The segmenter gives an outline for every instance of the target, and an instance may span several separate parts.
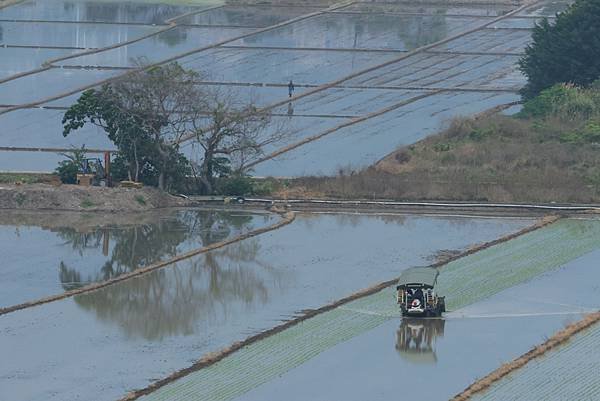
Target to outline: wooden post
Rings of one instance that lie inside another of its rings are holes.
[[[110,152],[104,152],[104,156],[105,174],[106,183],[108,187],[112,187],[112,180],[110,175],[111,173],[110,163],[111,164]]]

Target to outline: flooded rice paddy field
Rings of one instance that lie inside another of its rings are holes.
[[[362,123],[342,128],[317,141],[302,146],[255,166],[254,171],[257,176],[267,176],[275,170],[282,176],[329,175],[343,168],[349,167],[353,169],[366,167],[376,162],[386,155],[390,147],[406,145],[416,142],[435,132],[446,120],[458,114],[466,115],[483,111],[498,104],[511,102],[519,99],[516,94],[500,92],[491,92],[487,93],[471,92],[455,93],[451,92],[432,95],[373,118]]]
[[[480,242],[494,239],[532,224],[532,220],[385,215],[361,215],[301,214],[291,225],[178,263],[137,278],[133,278],[97,291],[0,316],[0,352],[12,363],[0,365],[0,398],[13,400],[48,399],[62,400],[84,398],[94,393],[98,400],[115,400],[131,389],[144,387],[154,380],[186,367],[202,356],[276,325],[305,309],[316,308],[363,288],[397,276],[400,270],[409,266],[431,264],[440,251],[461,250]],[[394,299],[391,295],[385,299],[393,309]]]
[[[272,399],[283,391],[290,394],[289,400],[386,400],[400,396],[401,400],[419,398],[442,401],[450,399],[476,380],[524,353],[570,323],[581,319],[584,312],[592,312],[600,303],[600,290],[596,284],[600,276],[596,263],[600,253],[596,251],[567,264],[557,271],[547,273],[529,282],[513,287],[485,300],[447,314],[444,319],[407,319],[393,318],[372,330],[333,347],[286,374],[252,390],[236,399],[243,400],[257,400]],[[517,370],[514,375],[522,390],[516,394],[514,384],[506,384],[503,391],[492,391],[493,397],[482,397],[491,400],[525,400],[565,399],[577,393],[572,385],[560,390],[565,397],[549,396],[548,384],[556,379],[565,366],[556,362],[553,371],[541,372],[533,367],[526,369],[533,373],[525,376]],[[577,359],[590,361],[576,368],[574,372],[589,371],[583,376],[591,378],[593,369],[600,361],[600,355],[592,350],[593,357]],[[579,391],[580,399],[588,399],[593,393]],[[557,299],[556,294],[574,294],[563,299]],[[541,392],[540,396],[532,396],[532,390]],[[531,376],[537,378],[537,383],[531,384]],[[597,386],[599,381],[595,377],[591,380]]]
[[[371,399],[380,400],[398,397],[398,390],[408,399],[423,397],[436,400],[449,399],[480,377],[527,351],[567,324],[579,319],[585,313],[595,309],[600,301],[600,290],[597,286],[600,221],[563,220],[552,225],[447,264],[442,268],[439,281],[451,311],[442,319],[400,320],[394,302],[394,290],[390,289],[359,299],[300,323],[284,331],[247,346],[209,367],[190,374],[142,398],[146,400],[192,400],[271,399],[285,390],[286,398],[323,400],[334,399]]]
[[[212,244],[273,223],[278,219],[270,213],[257,213],[195,210],[176,210],[168,213],[155,213],[115,216],[91,213],[82,216],[76,213],[56,213],[51,215],[32,212],[3,212],[0,216],[0,254],[4,255],[0,273],[3,279],[0,285],[0,307],[6,307],[56,294],[92,283],[104,281],[149,265],[172,258],[177,255]]]
[[[512,101],[524,81],[514,65],[530,38],[531,26],[543,16],[551,16],[565,7],[565,3],[553,2],[524,9],[515,15],[506,15],[512,8],[504,6],[443,6],[356,2],[332,7],[256,6],[226,6],[217,2],[195,6],[111,1],[29,0],[0,10],[0,106],[20,107],[32,103],[36,108],[26,110],[30,125],[14,123],[23,120],[24,110],[0,109],[1,146],[50,147],[67,148],[71,145],[104,148],[112,147],[101,132],[91,127],[66,139],[61,136],[61,115],[82,89],[119,76],[137,64],[140,58],[147,62],[159,62],[172,59],[197,72],[214,88],[236,92],[243,99],[252,99],[258,106],[281,105],[273,113],[288,117],[290,136],[268,152],[327,131],[337,117],[348,119],[379,113],[384,121],[395,121],[377,129],[378,137],[372,147],[364,145],[352,132],[372,132],[375,124],[370,119],[357,123],[355,127],[304,145],[279,159],[257,166],[260,175],[297,176],[307,172],[301,166],[311,164],[311,173],[332,174],[340,167],[362,166],[386,155],[397,146],[415,141],[440,129],[450,117],[482,111],[465,91],[475,91],[484,98],[480,103],[487,108]],[[0,166],[4,170],[53,170],[60,155],[38,153],[27,155],[28,164],[23,163],[23,154],[2,156]],[[287,103],[287,81],[294,80],[297,96],[313,90],[311,95]],[[311,153],[313,146],[330,155],[325,159],[296,161]],[[415,53],[410,52],[444,39],[448,41]],[[298,120],[318,117],[323,123],[307,124]],[[406,113],[417,116],[412,122],[400,117]],[[39,68],[44,70],[24,76],[16,75]],[[348,89],[353,89],[352,96],[338,97]],[[52,113],[36,106],[59,108]],[[431,91],[431,96],[421,99],[422,91]],[[328,152],[331,142],[338,149],[335,153]]]

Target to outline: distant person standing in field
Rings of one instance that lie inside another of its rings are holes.
[[[295,87],[292,80],[290,80],[288,85],[288,89],[289,97],[291,98],[295,89]]]

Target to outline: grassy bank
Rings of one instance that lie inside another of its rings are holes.
[[[525,104],[522,111],[517,116],[486,115],[475,118],[458,118],[450,122],[446,130],[413,145],[396,150],[374,166],[358,172],[341,173],[335,177],[307,177],[293,181],[279,194],[290,196],[306,194],[313,196],[353,198],[374,198],[450,200],[473,200],[507,202],[600,202],[600,86],[584,89],[565,86],[558,86],[543,92],[540,96]]]

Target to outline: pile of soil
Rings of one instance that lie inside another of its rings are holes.
[[[43,210],[88,211],[145,211],[160,208],[189,206],[189,201],[173,196],[154,188],[146,187],[140,189],[126,188],[91,187],[71,185],[61,185],[57,186],[44,184],[34,184],[12,185],[0,184],[0,209]]]

